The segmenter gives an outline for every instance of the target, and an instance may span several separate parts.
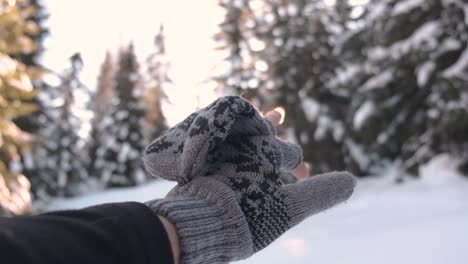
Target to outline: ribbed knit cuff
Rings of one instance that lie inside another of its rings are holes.
[[[176,226],[177,232],[181,242],[181,263],[194,264],[205,263],[203,264],[225,263],[246,258],[253,254],[253,245],[250,231],[244,216],[233,195],[229,193],[219,193],[219,189],[208,188],[211,192],[204,192],[200,193],[200,186],[195,183],[188,183],[193,186],[184,189],[190,189],[190,195],[185,191],[181,194],[159,200],[148,201],[147,204],[156,214],[161,215],[167,218]],[[215,183],[216,186],[223,183]],[[198,191],[196,194],[192,191]]]

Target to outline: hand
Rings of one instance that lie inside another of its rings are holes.
[[[174,225],[168,220],[164,217],[160,216],[159,217],[162,223],[165,228],[169,238],[174,258],[174,264],[180,264],[180,242],[178,236],[177,231]],[[290,172],[298,179],[303,179],[309,176],[309,172],[310,170],[308,166],[303,162],[297,167]],[[272,124],[276,126],[280,124],[282,117],[280,113],[276,111],[272,111],[264,117],[269,120]]]
[[[248,257],[265,247],[287,230],[309,216],[331,207],[347,199],[352,193],[355,182],[350,174],[343,172],[336,172],[312,177],[295,184],[283,186],[279,180],[280,170],[292,170],[301,164],[302,152],[298,146],[284,142],[276,138],[276,132],[271,122],[263,118],[250,104],[238,97],[226,97],[218,100],[208,107],[193,114],[163,137],[155,141],[148,147],[144,161],[146,168],[154,174],[178,181],[179,185],[170,192],[166,199],[147,202],[156,213],[164,216],[176,226],[181,242],[181,263],[224,263]]]
[[[309,176],[310,172],[310,168],[308,164],[301,162],[301,164],[296,168],[291,171],[291,174],[300,180],[304,179]],[[284,119],[280,112],[274,110],[274,111],[268,113],[265,117],[268,120],[275,126],[279,125],[282,119]]]

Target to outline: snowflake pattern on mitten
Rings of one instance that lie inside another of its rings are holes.
[[[276,137],[276,131],[271,122],[261,116],[257,109],[240,97],[231,96],[218,99],[207,107],[192,114],[148,146],[143,159],[146,168],[152,175],[185,184],[197,177],[212,177],[224,183],[232,189],[251,229],[255,251],[262,249],[281,234],[287,230],[290,220],[286,210],[284,192],[279,191],[282,186],[280,179],[281,170],[288,171],[298,166],[302,160],[302,151],[299,146],[282,141]]]

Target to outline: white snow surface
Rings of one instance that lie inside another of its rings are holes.
[[[249,259],[238,263],[267,263],[272,264],[295,263],[299,264],[306,263],[382,264],[412,264],[416,263],[433,264],[465,264],[468,258],[466,247],[468,243],[468,181],[457,174],[453,168],[454,162],[442,155],[421,169],[422,179],[395,185],[393,177],[387,176],[359,181],[355,192],[349,201],[330,210],[311,217],[299,225],[293,228],[272,244]],[[57,199],[50,204],[49,209],[53,210],[69,208],[77,208],[107,202],[132,201],[145,201],[163,196],[175,184],[165,181],[156,181],[140,187],[107,191],[72,199]]]

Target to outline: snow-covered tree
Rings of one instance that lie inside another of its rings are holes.
[[[166,54],[164,30],[162,24],[159,31],[154,40],[154,45],[155,51],[149,55],[146,61],[147,73],[147,79],[145,82],[145,87],[146,85],[144,100],[146,108],[145,138],[150,141],[158,137],[168,128],[166,120],[162,110],[162,106],[163,100],[167,100],[167,96],[164,89],[172,82],[168,75],[169,63]]]
[[[418,167],[437,154],[447,152],[466,162],[463,168],[467,168],[467,132],[468,124],[466,101],[467,83],[467,2],[459,0],[377,0],[353,6],[347,0],[331,1],[309,0],[279,1],[231,1],[225,0],[220,3],[226,10],[226,16],[217,38],[229,54],[227,71],[217,79],[221,85],[242,94],[265,110],[277,105],[284,107],[287,114],[286,125],[289,136],[303,146],[306,161],[312,163],[313,173],[337,169],[348,169],[359,175],[368,175],[396,162],[408,173],[417,174]]]
[[[347,117],[352,137],[346,142],[351,151],[353,159],[361,170],[368,173],[389,163],[399,163],[404,170],[412,174],[417,174],[419,166],[437,154],[447,152],[468,161],[468,89],[468,52],[467,48],[468,38],[467,12],[468,4],[461,0],[378,0],[369,2],[362,23],[346,39],[341,48],[342,57],[347,59],[348,65],[342,70],[341,81],[343,90],[347,90],[352,99]]]
[[[111,53],[108,50],[105,55],[105,58],[101,66],[100,71],[97,82],[96,92],[92,99],[91,107],[93,111],[94,115],[93,122],[93,128],[97,126],[101,123],[104,117],[107,113],[111,104],[114,95],[115,79],[115,64]]]
[[[221,0],[220,5],[225,11],[224,21],[219,26],[220,30],[214,37],[218,45],[217,49],[226,51],[226,56],[223,64],[219,67],[223,72],[214,77],[219,89],[222,94],[241,94],[247,99],[253,101],[258,105],[264,105],[263,97],[258,95],[260,91],[258,88],[261,74],[256,70],[253,52],[262,44],[257,40],[251,40],[255,33],[255,23],[253,14],[248,1],[228,0]]]
[[[114,96],[115,82],[115,70],[116,66],[111,53],[107,50],[103,63],[102,62],[98,77],[96,90],[91,99],[91,109],[93,113],[93,117],[91,123],[91,131],[86,145],[87,151],[89,154],[88,164],[89,174],[96,177],[97,172],[95,169],[95,163],[97,155],[97,151],[99,147],[101,134],[104,133],[103,121],[105,120],[106,116],[110,114],[112,104],[112,100]]]
[[[336,18],[336,14],[346,13],[346,5],[342,3],[340,13],[320,1],[294,0],[296,1],[254,1],[250,2],[234,1],[222,1],[222,6],[227,9],[225,21],[221,25],[222,32],[218,35],[230,55],[227,59],[231,69],[220,79],[225,81],[220,83],[228,88],[237,87],[236,91],[254,102],[259,102],[259,106],[264,110],[270,110],[275,106],[285,107],[287,115],[285,127],[289,127],[288,136],[303,146],[305,160],[313,164],[312,169],[315,173],[337,169],[345,169],[345,159],[342,147],[344,132],[343,116],[349,99],[328,88],[329,83],[334,75],[334,71],[339,62],[333,53],[334,36],[343,31],[344,20]]]
[[[342,30],[332,19],[331,8],[326,6],[320,1],[288,1],[287,4],[278,4],[271,7],[274,20],[273,26],[269,29],[269,40],[264,51],[263,59],[268,65],[268,80],[266,85],[275,96],[275,103],[285,108],[287,115],[286,124],[299,144],[304,148],[304,159],[312,164],[312,172],[320,172],[345,169],[345,159],[342,149],[344,130],[343,117],[349,99],[329,89],[328,85],[339,62],[333,53],[333,44],[334,30]]]
[[[119,56],[118,68],[115,75],[115,96],[112,101],[111,109],[108,115],[104,117],[102,124],[103,128],[98,140],[98,148],[96,152],[96,160],[94,164],[97,175],[106,186],[121,186],[134,185],[144,180],[145,176],[141,166],[140,160],[141,154],[145,146],[145,141],[143,135],[143,129],[145,114],[144,105],[142,99],[144,92],[141,81],[140,75],[138,71],[139,67],[133,44],[120,51]]]
[[[77,114],[80,112],[79,106],[76,102],[76,94],[80,92],[87,92],[87,88],[82,84],[79,78],[79,74],[83,66],[83,63],[79,54],[75,54],[70,59],[70,67],[61,74],[57,76],[60,80],[59,86],[48,86],[46,90],[41,92],[39,99],[40,103],[44,106],[42,114],[39,117],[42,125],[37,135],[39,143],[26,158],[27,163],[32,164],[27,167],[32,168],[31,175],[31,182],[34,189],[34,194],[39,198],[44,198],[50,195],[55,196],[70,196],[76,194],[76,185],[87,178],[86,166],[82,155],[83,143],[83,139],[79,132],[83,129],[82,117]]]

